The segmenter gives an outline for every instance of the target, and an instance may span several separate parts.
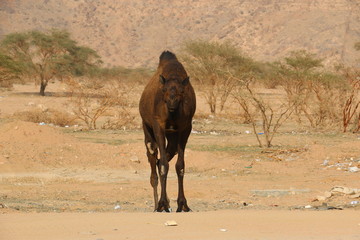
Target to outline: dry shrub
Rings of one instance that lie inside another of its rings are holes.
[[[83,78],[76,81],[74,79],[70,79],[66,82],[71,93],[70,105],[72,106],[72,110],[77,119],[78,119],[85,123],[88,129],[97,129],[97,124],[99,119],[108,116],[105,122],[102,126],[102,128],[107,128],[116,129],[130,126],[133,122],[135,117],[132,117],[130,111],[129,97],[132,87],[117,80],[107,81],[105,82],[95,78]]]
[[[288,103],[290,105],[294,105],[294,117],[299,124],[303,124],[304,122],[308,122],[312,128],[324,128],[322,129],[331,128],[338,128],[341,117],[341,110],[343,101],[342,99],[344,88],[344,83],[340,77],[336,75],[325,73],[304,73],[299,76],[281,76],[281,86],[284,90],[286,94]]]
[[[13,83],[12,79],[4,78],[0,78],[0,89],[2,88],[7,89],[11,89],[13,87]],[[4,73],[0,67],[0,75]]]
[[[75,117],[72,115],[68,113],[59,111],[54,109],[48,109],[44,110],[38,109],[33,109],[31,110],[18,112],[14,113],[13,117],[20,120],[25,121],[37,123],[39,123],[43,122],[47,124],[52,124],[63,127],[66,126],[74,125],[75,123]]]
[[[113,116],[108,118],[102,126],[103,129],[119,129],[134,128],[135,120],[135,116],[131,114],[129,110],[125,107],[121,107],[121,108],[117,110],[117,111]]]
[[[349,87],[342,95],[343,99],[342,103],[344,103],[342,106],[342,114],[343,132],[346,132],[350,124],[353,124],[353,132],[358,132],[360,129],[360,107],[359,109],[360,103],[360,71],[355,69],[351,69],[342,69],[342,73],[348,83]]]
[[[240,82],[233,95],[240,107],[244,112],[246,120],[250,122],[253,128],[253,131],[256,137],[260,147],[266,146],[271,148],[273,139],[276,133],[277,134],[279,129],[290,116],[291,116],[295,109],[295,104],[282,103],[282,101],[278,102],[271,100],[266,100],[262,95],[257,92],[254,86],[257,79],[253,78],[248,80]],[[258,134],[263,134],[265,138],[265,144],[263,144]],[[258,122],[261,122],[260,127]],[[260,133],[259,128],[261,131]]]
[[[306,94],[303,95],[303,100],[300,105],[301,109],[305,116],[309,121],[312,127],[320,127],[326,129],[342,129],[344,133],[348,130],[349,126],[354,125],[352,128],[354,131],[358,131],[359,127],[358,127],[360,115],[359,109],[360,103],[359,93],[360,93],[360,76],[358,71],[351,69],[342,69],[341,75],[324,75],[306,82]]]

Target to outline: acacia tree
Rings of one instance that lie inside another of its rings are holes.
[[[223,43],[202,41],[190,41],[185,43],[183,50],[183,59],[191,76],[200,83],[211,112],[211,113],[215,115],[219,106],[221,112],[222,111],[227,100],[237,83],[236,77],[241,77],[250,72],[255,68],[255,65],[251,58],[246,57],[236,48],[228,42]]]
[[[11,88],[14,79],[19,79],[19,75],[21,74],[21,68],[19,64],[18,64],[14,61],[10,57],[0,53],[0,88]]]
[[[322,59],[317,58],[317,56],[304,50],[290,52],[290,55],[280,62],[273,63],[274,71],[278,78],[279,84],[283,87],[287,94],[289,104],[295,106],[295,114],[299,123],[303,115],[309,122],[312,127],[316,127],[327,123],[332,124],[338,122],[340,115],[335,111],[339,101],[339,94],[342,80],[337,76],[323,70]]]
[[[87,47],[82,46],[78,46],[76,42],[70,38],[70,34],[67,31],[55,30],[54,29],[47,33],[36,31],[31,31],[23,33],[13,33],[6,36],[5,37],[0,44],[2,51],[7,55],[22,65],[23,69],[22,69],[25,74],[35,79],[35,83],[40,85],[40,95],[44,96],[46,87],[51,79],[63,77],[70,74],[75,75],[80,75],[85,74],[86,70],[100,63],[100,58],[95,51]]]

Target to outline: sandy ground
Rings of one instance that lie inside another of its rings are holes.
[[[172,213],[168,214],[156,213],[63,213],[46,213],[8,214],[0,216],[1,222],[0,236],[4,239],[20,240],[25,239],[48,240],[64,240],[87,239],[92,240],[101,239],[105,240],[126,239],[218,239],[272,239],[276,240],[285,239],[293,240],[302,239],[322,239],[327,240],[338,239],[351,240],[360,239],[360,219],[358,211],[325,212],[281,211],[228,211],[192,213]],[[177,226],[165,226],[167,221],[176,222]]]
[[[275,147],[271,149],[260,149],[253,134],[248,134],[252,127],[222,118],[199,118],[194,120],[194,131],[189,140],[185,158],[186,163],[185,192],[192,213],[153,213],[154,206],[149,178],[149,169],[143,143],[143,134],[140,129],[81,131],[76,127],[63,128],[44,124],[25,122],[12,119],[14,112],[52,107],[58,110],[70,111],[67,97],[51,94],[43,98],[36,94],[37,90],[33,85],[17,85],[12,92],[0,92],[0,239],[91,239],[95,240],[124,239],[360,239],[360,199],[356,192],[360,187],[360,171],[355,170],[360,167],[360,136],[356,134],[324,133],[307,131],[292,124],[284,127],[274,140]],[[176,210],[177,180],[174,169],[175,161],[171,161],[168,181],[168,191],[171,207]],[[50,84],[48,91],[52,93],[62,93],[65,87],[60,84]],[[207,109],[200,94],[198,111],[204,117]],[[170,227],[163,224],[169,220],[177,221],[177,226]],[[134,112],[136,112],[136,102],[140,93],[134,92]],[[337,186],[341,186],[342,192],[330,192]],[[274,98],[278,93],[270,93]]]

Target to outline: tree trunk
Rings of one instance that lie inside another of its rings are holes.
[[[40,87],[40,94],[41,96],[45,96],[45,89],[47,85],[47,83],[42,81]]]

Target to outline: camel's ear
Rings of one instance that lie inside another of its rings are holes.
[[[189,83],[189,77],[187,77],[182,81],[182,85],[185,86]]]
[[[166,80],[161,74],[159,78],[161,84],[165,84]]]

